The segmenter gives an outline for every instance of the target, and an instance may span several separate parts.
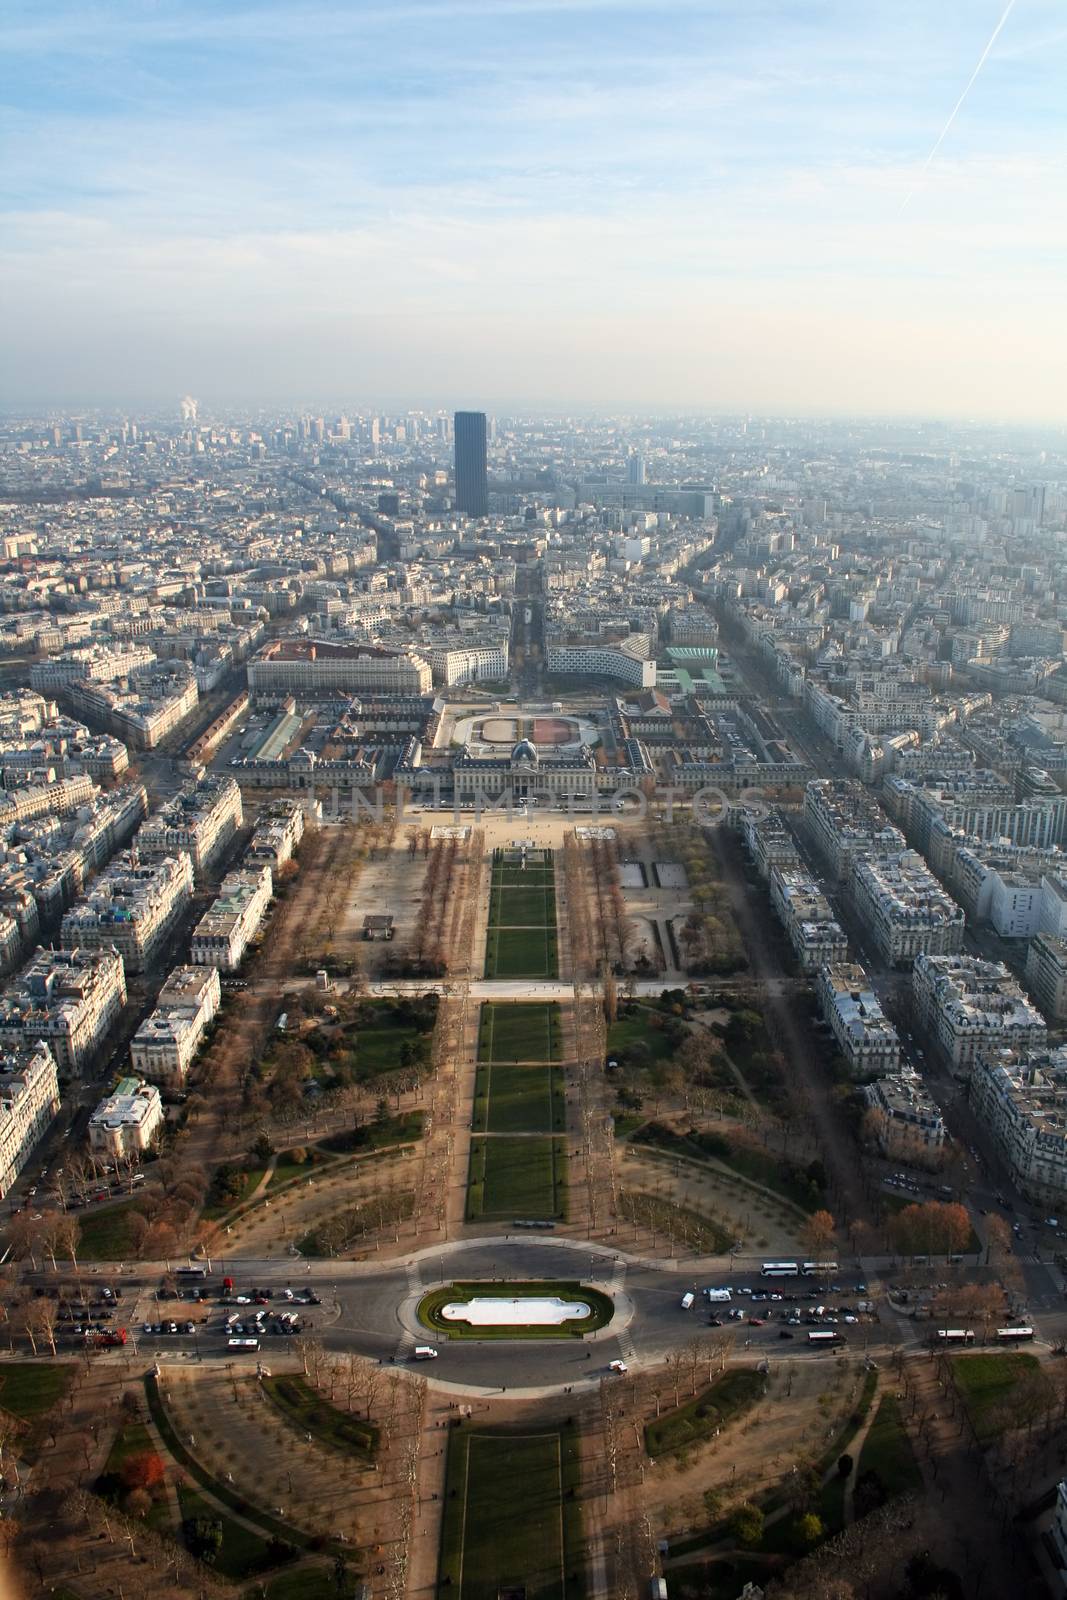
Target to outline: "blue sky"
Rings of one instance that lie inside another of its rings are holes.
[[[31,4],[7,0],[0,306],[7,353],[4,399],[142,399],[188,391],[210,398],[656,405],[735,409],[963,412],[1064,419],[1067,11],[1060,0],[1018,0],[956,121],[926,173],[921,167],[1004,8],[987,0],[825,0],[396,0],[396,4],[277,4],[272,0]]]

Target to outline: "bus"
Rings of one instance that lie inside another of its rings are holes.
[[[177,1269],[175,1275],[176,1279],[189,1281],[206,1279],[207,1275],[206,1267],[198,1266],[190,1266]]]
[[[257,1351],[261,1348],[258,1338],[250,1337],[230,1337],[227,1342],[227,1348],[232,1351]]]
[[[761,1268],[761,1276],[767,1278],[794,1278],[800,1276],[800,1268],[797,1262],[764,1262]]]
[[[975,1334],[974,1330],[952,1329],[937,1330],[936,1338],[939,1343],[972,1344],[975,1340]]]
[[[832,1345],[845,1343],[845,1336],[833,1330],[816,1329],[809,1331],[807,1336],[809,1344],[820,1345]]]
[[[819,1262],[807,1261],[802,1264],[801,1271],[803,1276],[807,1277],[822,1274],[836,1274],[839,1270],[837,1261],[825,1261]]]
[[[1000,1343],[1015,1343],[1034,1340],[1035,1332],[1032,1326],[1016,1326],[1007,1328],[998,1329],[995,1336]]]

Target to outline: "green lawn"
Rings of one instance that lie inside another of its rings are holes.
[[[714,1435],[717,1430],[754,1404],[764,1394],[765,1378],[751,1368],[738,1368],[724,1373],[695,1397],[678,1408],[664,1414],[644,1427],[647,1452],[653,1457],[684,1448]]]
[[[414,1141],[421,1137],[424,1114],[420,1111],[410,1111],[397,1116],[392,1116],[381,1122],[375,1121],[325,1137],[317,1142],[320,1149],[335,1154],[369,1152]],[[315,1168],[294,1166],[291,1176],[305,1172],[309,1177],[315,1173]]]
[[[313,1390],[300,1375],[286,1374],[262,1378],[262,1387],[272,1401],[289,1421],[304,1434],[310,1433],[323,1444],[370,1463],[377,1447],[378,1431],[372,1424],[334,1406]]]
[[[1011,1397],[1014,1390],[1029,1377],[1040,1371],[1040,1362],[1034,1354],[1018,1351],[996,1351],[958,1356],[952,1362],[954,1380],[963,1400],[980,1443],[989,1443],[1001,1433],[1009,1423]]]
[[[481,1065],[477,1070],[474,1110],[474,1130],[480,1133],[551,1133],[564,1131],[565,1117],[561,1070],[556,1066],[519,1065]]]
[[[490,928],[487,936],[486,959],[486,977],[491,978],[555,978],[558,972],[557,959],[557,935],[554,925],[550,927],[504,927]]]
[[[75,1369],[73,1363],[52,1361],[47,1363],[0,1363],[0,1408],[23,1420],[31,1421],[49,1412],[66,1392],[74,1375]]]
[[[560,1031],[559,1006],[554,1002],[544,1004],[528,1003],[505,1004],[488,1002],[482,1005],[479,1035],[479,1059],[489,1062],[552,1061],[560,1058]]]
[[[278,1565],[278,1561],[271,1552],[267,1541],[251,1529],[228,1515],[193,1488],[180,1484],[178,1488],[179,1504],[183,1521],[205,1518],[220,1522],[222,1529],[222,1543],[212,1568],[224,1577],[233,1580],[247,1579]]]
[[[577,1429],[571,1423],[557,1432],[530,1434],[468,1432],[458,1429],[450,1434],[438,1580],[439,1600],[496,1600],[509,1591],[524,1594],[530,1600],[583,1600],[585,1593],[580,1503]]]
[[[352,1600],[360,1590],[361,1581],[355,1573],[348,1574],[343,1589],[339,1591],[335,1579],[335,1569],[332,1565],[300,1566],[294,1570],[282,1572],[267,1584],[266,1600]],[[246,1595],[246,1600],[261,1600],[261,1589],[258,1585]]]
[[[647,1051],[647,1061],[651,1063],[664,1059],[672,1053],[672,1046],[662,1029],[654,1025],[652,1018],[654,1014],[640,1009],[632,1009],[612,1023],[608,1029],[607,1050],[608,1055],[623,1053],[635,1044],[643,1045]]]
[[[80,1238],[78,1248],[78,1259],[84,1261],[131,1259],[136,1256],[139,1244],[130,1218],[143,1215],[137,1202],[130,1201],[110,1206],[105,1209],[88,1208],[80,1213]]]
[[[899,1403],[894,1395],[887,1394],[882,1397],[861,1449],[856,1471],[858,1477],[871,1470],[877,1473],[890,1496],[907,1493],[921,1487],[922,1479],[910,1440],[902,1422]]]
[[[495,884],[491,894],[489,913],[489,926],[518,926],[547,925],[555,920],[555,894],[553,881],[524,882],[512,885]]]
[[[507,1339],[580,1338],[607,1325],[614,1315],[614,1305],[609,1297],[577,1281],[531,1281],[458,1282],[430,1291],[419,1303],[417,1314],[421,1322],[439,1336],[457,1339],[503,1338]],[[524,1297],[556,1297],[563,1300],[585,1302],[591,1313],[581,1321],[558,1325],[531,1325],[522,1330],[508,1324],[480,1326],[446,1320],[440,1310],[447,1304],[477,1298],[513,1299]]]
[[[468,1219],[551,1219],[563,1215],[566,1182],[565,1171],[565,1147],[562,1138],[498,1136],[472,1138],[467,1207]]]

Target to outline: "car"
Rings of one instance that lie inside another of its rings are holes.
[[[195,1334],[196,1330],[195,1323],[188,1321],[184,1325],[183,1332],[187,1335]]]
[[[712,1316],[714,1317],[709,1318],[709,1326],[714,1327],[722,1327],[724,1324],[721,1318]]]
[[[285,1300],[291,1302],[295,1298],[292,1289],[286,1288],[283,1292],[283,1296]]]
[[[791,1340],[794,1338],[794,1334],[788,1329],[781,1329],[779,1332],[779,1338],[785,1340]]]
[[[267,1297],[261,1294],[257,1294],[254,1298],[254,1304],[262,1306],[266,1306],[268,1303]]]
[[[303,1303],[316,1306],[321,1305],[321,1299],[315,1293],[309,1292],[302,1297]]]
[[[178,1332],[178,1323],[172,1321],[167,1324],[166,1331],[170,1334],[175,1336]]]
[[[153,1332],[153,1324],[146,1322],[142,1326],[142,1332],[146,1335],[151,1335]]]
[[[248,1305],[252,1304],[251,1297],[244,1295],[235,1295],[233,1299],[232,1303],[239,1305]]]
[[[761,1327],[765,1325],[765,1319],[758,1317],[751,1317],[748,1319],[751,1326],[757,1326]]]
[[[621,1360],[614,1360],[609,1363],[609,1371],[618,1374],[623,1374],[627,1373],[629,1369],[627,1364]]]

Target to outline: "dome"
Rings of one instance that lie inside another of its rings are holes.
[[[530,740],[523,738],[514,747],[511,754],[511,763],[523,763],[537,765],[538,761],[538,756],[536,748]]]

